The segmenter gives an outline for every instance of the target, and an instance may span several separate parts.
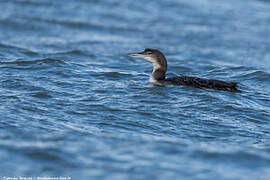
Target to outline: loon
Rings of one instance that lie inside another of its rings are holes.
[[[158,86],[173,85],[184,86],[188,86],[196,88],[205,88],[219,90],[233,92],[242,92],[236,88],[237,84],[234,82],[227,82],[219,80],[207,79],[195,77],[185,76],[181,76],[169,78],[166,78],[167,65],[167,61],[163,53],[156,49],[154,49],[146,48],[143,52],[135,53],[131,53],[127,54],[128,56],[138,58],[142,58],[152,63],[153,67],[153,70],[149,81],[154,85]]]

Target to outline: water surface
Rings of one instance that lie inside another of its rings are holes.
[[[189,0],[176,0],[147,2],[142,0],[132,1],[108,0],[104,1],[68,0],[64,1],[42,0],[0,0],[0,33],[0,176],[69,176],[75,179],[235,179],[268,179],[270,175],[270,46],[270,1],[242,0],[235,1]],[[239,87],[244,93],[234,93],[185,87],[154,87],[147,81],[152,70],[151,64],[139,59],[132,59],[124,55],[130,52],[142,51],[146,47],[159,49],[166,55],[168,62],[168,76],[185,75],[239,82]]]

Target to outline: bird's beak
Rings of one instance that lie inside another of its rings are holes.
[[[130,53],[126,55],[128,56],[138,58],[144,58],[145,57],[143,53],[141,52],[137,53]]]

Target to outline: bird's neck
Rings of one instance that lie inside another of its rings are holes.
[[[166,65],[156,64],[158,63],[153,63],[153,71],[151,75],[151,78],[150,79],[158,81],[161,80],[165,80],[167,68],[167,63]]]
[[[152,62],[153,68],[153,70],[150,78],[150,82],[155,83],[155,82],[165,80],[166,73],[167,69],[167,63],[166,59],[163,54],[161,54],[156,58],[158,59],[151,59],[150,62]]]

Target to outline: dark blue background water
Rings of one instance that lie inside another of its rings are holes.
[[[133,1],[111,0],[102,1],[72,0],[61,1],[47,0],[0,0],[0,176],[69,176],[75,179],[256,179],[270,179],[270,10],[270,2],[253,0],[228,0],[224,1],[204,0]],[[125,57],[126,53],[140,51],[147,47],[159,49],[165,53],[169,64],[168,77],[181,74],[240,82],[241,94],[184,87],[155,87],[147,82],[153,66],[142,60]]]

